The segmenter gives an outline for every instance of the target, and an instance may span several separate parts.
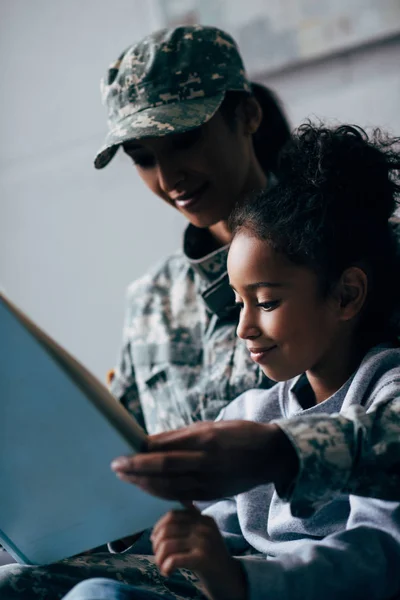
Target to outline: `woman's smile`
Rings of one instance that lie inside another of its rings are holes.
[[[206,191],[210,188],[210,183],[206,182],[200,186],[196,189],[190,192],[186,192],[179,195],[170,199],[175,203],[176,207],[184,210],[188,212],[196,212],[196,210],[201,210],[200,202],[203,198]]]

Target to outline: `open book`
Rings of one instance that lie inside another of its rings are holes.
[[[146,529],[175,504],[150,496],[136,487],[119,480],[110,468],[111,461],[118,456],[146,449],[146,435],[133,418],[91,373],[40,329],[0,292],[0,542],[18,562],[28,564],[45,564],[68,557]]]

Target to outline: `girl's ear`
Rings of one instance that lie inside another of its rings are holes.
[[[240,102],[236,110],[237,118],[242,125],[244,133],[247,135],[253,135],[258,129],[261,123],[263,115],[262,113],[262,109],[258,101],[253,95]]]
[[[343,272],[337,286],[335,296],[337,302],[337,306],[339,314],[339,320],[348,321],[354,318],[359,314],[365,303],[368,290],[368,278],[364,270],[358,267],[350,267]]]

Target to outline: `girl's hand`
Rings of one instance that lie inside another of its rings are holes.
[[[247,596],[247,588],[245,574],[239,561],[230,556],[223,539],[214,520],[210,517],[203,515],[194,507],[186,510],[171,511],[161,518],[155,526],[151,536],[156,562],[163,576],[170,576],[175,569],[184,568],[194,571],[199,577],[205,588],[210,599],[215,600],[245,600]]]

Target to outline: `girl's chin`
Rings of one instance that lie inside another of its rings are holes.
[[[272,372],[269,370],[265,368],[263,368],[261,369],[266,377],[271,380],[275,382],[286,381],[286,378],[280,377],[276,372]]]
[[[275,382],[284,382],[294,378],[303,373],[304,371],[299,372],[296,370],[285,368],[281,369],[271,369],[265,366],[260,365],[261,369],[266,377]]]

